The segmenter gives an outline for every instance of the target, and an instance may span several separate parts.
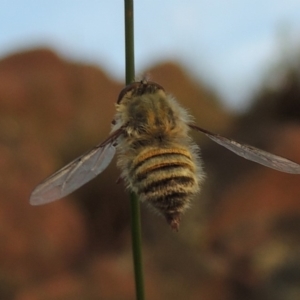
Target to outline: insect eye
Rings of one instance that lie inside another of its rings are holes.
[[[152,93],[158,90],[160,90],[165,91],[165,90],[162,86],[155,82],[148,81],[147,84],[147,85],[149,88],[150,92],[152,92]]]
[[[140,83],[138,82],[134,82],[128,85],[124,88],[123,88],[118,97],[117,104],[119,104],[125,95],[132,90],[138,87]]]
[[[117,104],[119,104],[127,93],[131,91],[132,91],[132,94],[137,95],[141,95],[145,93],[153,93],[158,90],[163,90],[164,92],[164,88],[160,85],[154,82],[153,82],[142,80],[143,81],[135,82],[134,82],[128,85],[120,92],[117,102]]]

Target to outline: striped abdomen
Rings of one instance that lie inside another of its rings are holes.
[[[129,172],[130,176],[131,185],[142,201],[144,201],[150,204],[165,216],[167,220],[173,229],[178,229],[181,214],[189,205],[191,198],[199,191],[199,180],[196,169],[197,167],[191,152],[188,148],[183,148],[181,145],[180,148],[158,148],[147,147],[139,153],[133,161]]]

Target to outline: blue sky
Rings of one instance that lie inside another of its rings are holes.
[[[279,59],[285,46],[282,45],[282,34],[289,47],[300,46],[300,0],[295,0],[151,0],[135,0],[136,71],[138,75],[147,67],[164,60],[179,60],[196,79],[201,78],[220,93],[226,106],[233,109],[240,109],[246,106],[252,92],[258,87],[265,75]],[[116,0],[0,0],[0,26],[1,30],[0,41],[0,58],[13,52],[37,46],[49,46],[67,58],[96,64],[103,68],[114,78],[122,80],[124,73],[124,30],[123,9],[124,1]]]

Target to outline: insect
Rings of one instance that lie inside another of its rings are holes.
[[[268,167],[287,173],[300,174],[300,165],[283,157],[277,156],[251,146],[242,144],[206,130],[194,124],[191,117],[184,108],[180,106],[174,98],[166,94],[164,88],[156,83],[144,80],[139,82],[135,82],[127,86],[121,91],[116,104],[116,114],[112,123],[112,129],[109,137],[91,150],[71,162],[38,185],[31,194],[30,203],[34,205],[44,204],[61,198],[69,194],[89,181],[105,170],[118,151],[118,165],[122,171],[121,177],[125,182],[127,187],[136,193],[142,201],[147,203],[164,216],[172,229],[178,231],[181,215],[189,206],[191,201],[200,190],[200,186],[204,178],[201,159],[199,155],[199,148],[192,140],[189,135],[189,130],[192,129],[203,133],[212,140],[240,156]]]

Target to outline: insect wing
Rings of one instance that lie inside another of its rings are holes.
[[[208,136],[212,140],[228,149],[238,155],[245,158],[245,159],[250,160],[263,165],[277,170],[283,172],[294,174],[300,174],[300,165],[294,162],[287,159],[270,153],[249,145],[241,144],[235,141],[216,134],[214,134],[206,130],[194,125],[190,125],[191,128],[202,132]]]
[[[112,140],[110,143],[104,144],[97,146],[88,152],[74,160],[39,184],[32,193],[30,199],[30,203],[33,205],[38,205],[48,203],[61,198],[69,194],[83,185],[95,177],[103,171],[104,171],[114,157],[116,150]]]

